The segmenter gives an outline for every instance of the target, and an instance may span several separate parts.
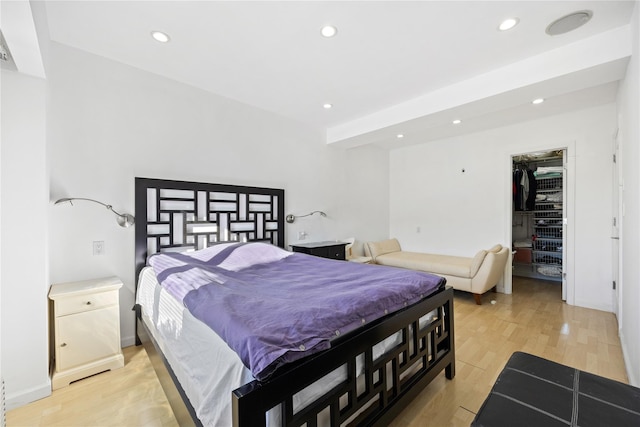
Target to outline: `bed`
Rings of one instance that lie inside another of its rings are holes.
[[[180,425],[230,425],[243,426],[308,425],[386,425],[435,377],[444,370],[447,378],[452,379],[455,374],[453,291],[439,283],[428,296],[416,294],[412,300],[405,300],[400,308],[370,318],[362,325],[344,330],[310,352],[306,349],[293,360],[264,371],[255,371],[224,343],[221,337],[197,318],[163,286],[158,286],[166,277],[146,265],[154,253],[166,260],[184,260],[186,256],[212,251],[242,251],[262,245],[275,254],[300,264],[295,269],[310,262],[335,263],[321,268],[337,271],[349,265],[357,269],[386,268],[318,258],[284,251],[284,190],[277,189],[136,178],[136,275],[139,279],[136,288],[136,341],[145,347]],[[213,266],[226,277],[234,274],[220,268],[222,264]],[[353,275],[368,276],[359,269]]]

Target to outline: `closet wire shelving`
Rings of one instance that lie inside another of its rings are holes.
[[[513,270],[514,275],[557,281],[562,281],[563,249],[563,181],[562,173],[548,176],[542,175],[536,176],[536,198],[534,210],[514,210],[513,226],[526,228],[527,241],[531,243],[528,248],[514,246],[514,251],[530,251],[530,258],[521,256],[514,259]],[[562,167],[562,156],[541,161],[531,161],[526,165],[534,170],[540,165]]]

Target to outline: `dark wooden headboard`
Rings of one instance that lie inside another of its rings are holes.
[[[231,241],[245,242],[250,241],[264,241],[285,248],[284,227],[284,189],[278,189],[143,178],[135,178],[135,249],[136,281],[149,256],[156,252],[171,251],[184,251],[202,249],[216,243]]]

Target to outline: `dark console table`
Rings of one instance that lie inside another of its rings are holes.
[[[340,260],[345,260],[345,247],[348,243],[344,242],[330,241],[324,241],[322,242],[300,243],[291,246],[292,251],[295,252],[303,253],[325,258]]]

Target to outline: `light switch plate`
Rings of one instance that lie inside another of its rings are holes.
[[[93,255],[103,255],[104,253],[105,248],[104,241],[93,241]]]

